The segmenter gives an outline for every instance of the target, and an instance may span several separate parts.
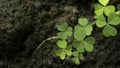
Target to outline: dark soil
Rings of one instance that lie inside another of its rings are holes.
[[[36,55],[32,55],[35,50],[43,40],[44,40],[51,37],[56,36],[57,30],[56,31],[56,26],[61,23],[66,22],[71,26],[73,26],[77,23],[77,19],[80,17],[88,17],[90,22],[93,21],[93,9],[92,5],[94,2],[94,0],[45,0],[0,0],[0,68],[120,68],[120,41],[119,36],[120,38],[120,27],[117,27],[118,31],[118,35],[115,37],[105,38],[101,33],[101,29],[96,28],[96,26],[94,26],[94,30],[93,35],[96,37],[97,41],[95,45],[95,50],[91,53],[86,53],[85,58],[86,56],[86,61],[82,61],[80,65],[76,65],[70,61],[68,60],[61,61],[59,58],[55,56],[54,51],[56,48],[56,40],[51,40],[44,43],[38,50],[35,54]]]

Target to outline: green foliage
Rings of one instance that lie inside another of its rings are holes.
[[[94,24],[99,28],[102,28],[102,32],[105,37],[116,36],[117,34],[118,33],[116,28],[115,27],[115,26],[120,24],[120,13],[118,16],[118,12],[115,11],[115,7],[112,5],[108,5],[109,1],[110,0],[99,0],[99,3],[101,4],[95,4],[94,6],[95,10],[94,13],[95,11],[95,16],[96,18],[95,23],[89,24],[87,18],[79,18],[78,20],[78,24],[73,27],[75,29],[71,29],[73,28],[69,26],[68,25],[67,23],[63,23],[63,24],[57,26],[57,28],[60,32],[59,31],[57,35],[60,39],[59,41],[58,39],[57,45],[59,49],[55,51],[56,55],[60,57],[61,59],[65,59],[67,55],[71,57],[71,62],[72,60],[75,64],[79,65],[82,60],[84,60],[84,53],[87,52],[92,52],[94,50],[94,46],[96,41],[94,37],[90,36],[92,35],[93,27]],[[68,41],[69,40],[71,41]]]
[[[99,15],[97,16],[96,25],[99,27],[104,27],[106,24],[106,20],[104,16],[103,15]]]
[[[102,32],[104,36],[108,37],[112,36],[116,36],[117,34],[117,29],[112,26],[115,26],[120,24],[120,19],[119,15],[117,15],[115,11],[115,7],[112,5],[108,6],[107,3],[108,5],[109,0],[99,0],[99,3],[101,4],[96,4],[94,5],[96,17],[96,23],[97,27],[99,27],[103,28]]]
[[[109,0],[98,0],[100,4],[103,4],[101,5],[106,6],[108,4]]]
[[[88,19],[86,18],[80,18],[79,17],[78,22],[81,26],[86,26],[88,23]]]
[[[115,12],[115,7],[113,5],[107,6],[107,5],[109,1],[110,0],[99,0],[99,3],[101,4],[96,4],[94,5],[95,11],[94,11],[96,15],[100,15],[104,13],[104,14],[108,16],[109,14]]]
[[[88,24],[88,19],[86,18],[79,18],[78,20],[78,24],[74,27],[74,31],[71,26],[70,28],[67,23],[62,23],[62,24],[57,26],[57,28],[60,32],[59,31],[57,35],[60,39],[62,39],[57,41],[57,45],[59,49],[55,51],[56,55],[60,57],[60,59],[63,59],[61,60],[65,59],[66,55],[69,56],[73,57],[71,59],[75,64],[79,64],[81,60],[85,59],[84,58],[83,53],[86,52],[92,52],[94,48],[95,40],[95,38],[93,37],[86,37],[91,35],[93,30],[93,26],[90,24]],[[74,39],[71,44],[65,40],[70,39],[67,37],[71,37],[72,35]],[[68,47],[68,43],[70,44]]]
[[[68,43],[64,40],[60,40],[57,42],[57,46],[60,48],[66,48],[67,44]]]
[[[103,31],[103,35],[107,37],[114,36],[118,35],[117,34],[117,30],[112,26],[108,25],[104,27],[102,33]]]
[[[67,43],[64,39],[63,41],[59,40],[57,44],[60,49],[59,49],[55,51],[56,55],[60,57],[62,60],[65,59],[66,55],[69,56],[73,55],[72,54],[72,47],[71,46],[67,46]],[[61,46],[60,47],[60,45],[61,45]]]
[[[66,37],[72,36],[72,29],[73,31],[72,27],[68,27],[68,24],[67,23],[63,23],[63,24],[57,26],[57,29],[60,31],[57,35],[58,37],[65,40],[66,39],[68,38]]]

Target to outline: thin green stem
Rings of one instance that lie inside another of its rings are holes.
[[[58,37],[50,37],[52,38],[48,38],[42,41],[42,42],[34,51],[32,55],[33,56],[43,44],[47,41],[51,40],[58,39]]]

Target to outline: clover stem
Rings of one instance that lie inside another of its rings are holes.
[[[34,51],[32,55],[33,56],[43,44],[47,41],[51,40],[58,39],[58,37],[52,37],[48,38],[42,41],[42,42]]]

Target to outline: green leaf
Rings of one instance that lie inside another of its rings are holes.
[[[84,60],[84,58],[83,54],[79,54],[79,58],[80,60]]]
[[[111,5],[110,6],[106,6],[104,10],[104,12],[107,16],[112,13],[115,12],[115,7]]]
[[[88,23],[88,19],[86,18],[80,18],[79,17],[78,22],[81,26],[86,26]]]
[[[66,51],[67,50],[71,51],[72,49],[72,45],[71,47],[70,45],[66,47]]]
[[[78,46],[82,43],[79,41],[73,41],[72,45],[74,48],[78,48]]]
[[[85,43],[86,42],[93,45],[95,44],[95,38],[93,37],[89,37],[85,39]]]
[[[72,36],[72,29],[73,31],[72,27],[68,27],[67,32],[66,30],[66,34],[69,36]]]
[[[117,31],[113,26],[108,25],[104,27],[102,31],[103,35],[107,37],[114,36],[116,36],[118,32]]]
[[[68,50],[65,50],[66,54],[69,56],[73,55],[72,54],[72,51]]]
[[[86,37],[86,33],[85,29],[77,29],[74,33],[74,38],[79,41],[84,39]]]
[[[72,54],[72,46],[67,46],[65,52],[66,50],[66,54],[69,56],[73,55]]]
[[[87,36],[91,35],[91,34],[93,30],[93,29],[92,25],[88,25],[85,27],[86,33]]]
[[[62,24],[57,26],[57,29],[60,31],[66,31],[68,27],[68,24],[66,23],[62,23]]]
[[[79,57],[79,53],[75,51],[76,52],[74,52],[71,54],[75,57]]]
[[[81,53],[82,53],[86,50],[84,50],[84,45],[82,43],[78,45],[80,46],[77,47],[77,51]]]
[[[56,49],[55,54],[61,58],[62,60],[65,59],[65,54],[64,50],[57,50]]]
[[[106,20],[104,16],[102,15],[98,15],[97,18],[96,25],[99,27],[104,27],[106,24]]]
[[[75,31],[78,31],[80,29],[85,29],[79,25],[76,25],[74,28]]]
[[[57,46],[61,48],[66,48],[67,44],[68,43],[64,40],[60,40],[57,42]]]
[[[66,38],[67,40],[67,36],[66,32],[58,32],[57,37],[58,37],[65,40]]]
[[[86,51],[91,52],[93,51],[94,47],[93,45],[84,41],[83,44],[84,42],[84,47]]]
[[[98,0],[100,4],[103,4],[101,5],[106,6],[108,4],[109,0]]]
[[[120,17],[115,14],[116,13],[111,13],[110,15],[109,13],[108,20],[108,24],[113,25],[118,25],[120,22]]]
[[[79,58],[73,57],[75,58],[71,58],[71,59],[75,64],[79,65],[80,63],[80,62]]]
[[[61,59],[64,60],[66,55],[64,51],[63,51],[60,56]]]
[[[104,7],[102,5],[98,4],[94,4],[95,11],[93,12],[97,15],[99,15],[103,14]]]

